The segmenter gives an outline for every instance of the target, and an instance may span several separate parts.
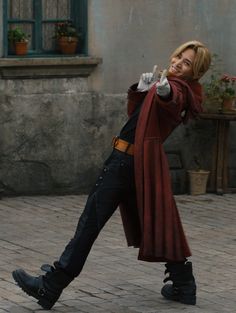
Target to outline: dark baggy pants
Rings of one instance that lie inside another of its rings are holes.
[[[60,261],[55,262],[55,266],[68,273],[71,277],[75,277],[79,275],[82,269],[93,244],[102,228],[114,212],[120,203],[124,198],[131,197],[135,198],[134,166],[133,161],[133,157],[117,150],[113,150],[111,156],[107,159],[101,172],[90,194],[89,194],[85,208],[79,220],[75,234],[66,247],[59,260]]]

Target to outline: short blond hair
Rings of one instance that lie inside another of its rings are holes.
[[[198,41],[192,40],[194,41],[189,41],[183,44],[176,49],[172,54],[170,58],[171,59],[177,56],[183,52],[187,49],[191,49],[195,51],[196,54],[192,65],[193,69],[193,79],[198,79],[200,78],[206,73],[210,66],[211,62],[211,54],[204,44]]]

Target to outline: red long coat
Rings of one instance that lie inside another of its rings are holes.
[[[148,93],[137,92],[130,89],[128,93],[128,114],[131,115],[135,107],[140,101],[144,100],[139,117],[136,130],[134,148],[135,178],[137,197],[137,203],[131,203],[129,199],[120,205],[122,219],[127,240],[129,246],[140,247],[138,259],[146,261],[166,262],[171,261],[181,261],[190,256],[191,254],[183,229],[172,191],[170,174],[168,162],[162,145],[165,140],[178,125],[182,122],[186,123],[189,118],[195,117],[198,113],[202,111],[202,91],[201,86],[197,81],[187,83],[177,78],[172,77],[168,78],[172,91],[172,95],[171,99],[167,101],[163,101],[156,94],[156,89],[154,85]]]

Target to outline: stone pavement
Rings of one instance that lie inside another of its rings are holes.
[[[196,306],[189,306],[163,299],[160,292],[162,285],[164,267],[162,263],[150,263],[137,261],[137,249],[127,247],[118,210],[113,216],[102,231],[93,248],[81,275],[66,288],[58,302],[51,311],[71,313],[79,312],[90,313],[100,312],[105,313],[198,313],[236,313],[236,255],[235,251],[236,235],[236,194],[230,194],[219,196],[212,194],[198,196],[181,195],[176,197],[177,202],[187,236],[192,249],[194,270],[198,285],[198,297]],[[40,273],[39,267],[43,263],[53,262],[60,254],[66,243],[72,236],[79,216],[86,200],[86,196],[78,196],[46,196],[3,198],[0,202],[0,219],[1,223],[0,232],[0,313],[38,313],[43,311],[33,298],[29,297],[16,286],[11,276],[12,270],[21,267],[35,274]]]

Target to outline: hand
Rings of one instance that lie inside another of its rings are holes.
[[[143,73],[140,77],[140,78],[137,89],[142,92],[147,91],[155,84],[156,79],[156,75],[157,65],[154,65],[152,74],[151,72],[147,73]]]
[[[168,97],[170,95],[171,89],[170,85],[166,76],[167,76],[167,70],[164,70],[161,76],[160,81],[156,83],[156,91],[158,95],[164,98]]]

